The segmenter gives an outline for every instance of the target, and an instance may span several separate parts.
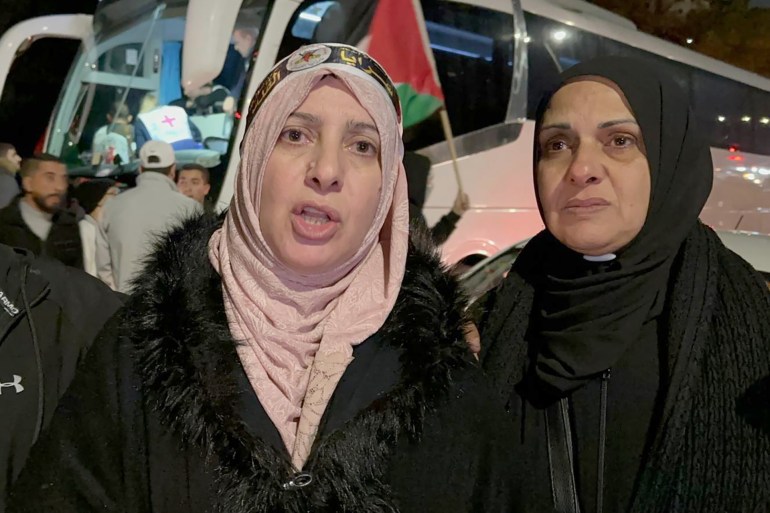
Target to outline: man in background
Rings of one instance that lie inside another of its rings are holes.
[[[111,270],[116,288],[119,292],[130,293],[132,286],[131,282],[141,269],[143,259],[151,252],[154,241],[185,218],[202,212],[203,208],[194,200],[185,196],[179,192],[174,181],[176,174],[175,154],[170,144],[160,141],[149,141],[140,149],[140,174],[137,179],[137,187],[120,194],[105,205],[100,224],[107,241],[109,262],[97,261],[97,268]]]
[[[60,159],[52,155],[43,153],[24,160],[20,169],[22,181],[23,196],[17,196],[10,204],[0,211],[0,243],[29,250],[37,256],[45,255],[60,261],[69,266],[84,269],[84,252],[78,222],[78,212],[67,208],[66,197],[68,186],[68,176],[66,167]]]
[[[186,196],[195,200],[207,211],[213,210],[207,200],[207,196],[210,191],[210,171],[205,167],[198,164],[186,164],[178,171],[177,184],[180,192]]]
[[[0,143],[0,208],[6,207],[21,191],[18,184],[16,176],[20,168],[21,158],[18,154],[14,146],[8,143]]]

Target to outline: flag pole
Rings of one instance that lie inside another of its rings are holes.
[[[456,149],[452,132],[451,126],[447,112],[444,106],[442,106],[439,111],[445,137],[449,147],[453,168],[459,191],[459,194],[463,194],[464,192],[460,175]]]

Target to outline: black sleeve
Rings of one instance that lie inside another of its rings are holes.
[[[461,217],[451,210],[450,212],[441,218],[436,225],[431,228],[431,233],[433,240],[436,245],[441,245],[449,238],[455,229],[457,223]]]
[[[502,405],[494,396],[480,370],[475,367],[463,378],[454,383],[448,403],[433,411],[428,412],[420,442],[400,442],[392,468],[392,482],[402,513],[465,513],[469,512],[502,513],[514,513],[513,494],[509,481],[514,460],[513,426]]]
[[[214,106],[218,103],[222,103],[229,96],[229,92],[223,88],[217,88],[209,94],[200,96],[195,99],[196,106],[203,109],[208,108]]]
[[[123,317],[116,315],[106,326],[79,369],[74,382],[60,403],[50,427],[33,448],[25,468],[11,490],[7,512],[107,513],[131,510],[130,504],[142,501],[145,496],[138,483],[142,483],[133,469],[138,468],[138,464],[126,461],[125,454],[138,459],[143,452],[138,445],[144,430],[136,420],[139,416],[132,412],[141,406],[140,386],[131,370],[134,364],[125,360],[132,355],[117,333]]]

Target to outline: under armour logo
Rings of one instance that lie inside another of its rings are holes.
[[[0,383],[0,395],[2,395],[3,390],[1,389],[8,387],[13,387],[16,393],[18,394],[24,391],[24,387],[21,385],[22,377],[17,375],[13,375],[13,381],[6,383]]]

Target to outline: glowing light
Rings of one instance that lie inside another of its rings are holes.
[[[740,166],[738,167],[736,167],[735,170],[739,172],[744,172],[748,169],[746,167]]]
[[[730,152],[737,152],[737,147],[732,145],[728,148],[729,153]]]
[[[554,32],[553,31],[552,37],[555,41],[559,42],[564,41],[567,37],[567,32],[563,30],[558,30]]]
[[[770,118],[766,117],[762,117],[759,121],[761,124],[765,124],[765,125],[770,123]]]
[[[770,175],[770,169],[761,167],[758,169],[758,173],[761,175],[766,176]]]
[[[744,161],[744,157],[740,155],[731,155],[727,158],[732,161],[740,162]]]
[[[755,175],[752,173],[748,173],[744,175],[743,174],[743,178],[749,181],[752,181],[756,179],[756,175]]]
[[[691,38],[687,38],[686,41],[687,44],[691,44],[695,41]]]
[[[745,122],[749,122],[751,121],[751,117],[749,116],[743,116],[741,119],[741,121]]]
[[[531,38],[528,36],[527,35],[524,39],[525,44],[526,43],[530,43],[531,42]]]
[[[762,180],[760,179],[755,179],[754,182],[755,184],[760,185],[762,182]]]
[[[719,122],[723,122],[727,119],[723,116],[719,115],[718,117],[717,115],[717,119]]]

